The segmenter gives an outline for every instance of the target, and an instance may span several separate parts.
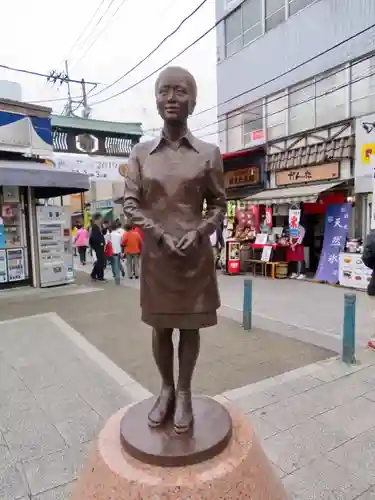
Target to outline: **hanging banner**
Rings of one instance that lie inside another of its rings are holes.
[[[299,237],[299,225],[300,221],[301,211],[300,209],[289,209],[289,233],[290,237],[295,238]]]
[[[353,206],[349,203],[339,205],[329,205],[326,212],[325,227],[323,245],[318,268],[315,276],[315,280],[320,281],[325,281],[329,283],[338,283],[339,261],[339,254],[344,250]]]
[[[5,231],[3,219],[0,215],[0,249],[4,249],[5,247],[5,242],[6,244],[5,237]]]
[[[272,209],[271,207],[267,207],[265,210],[266,221],[266,225],[271,228],[272,228]]]
[[[372,163],[372,200],[375,200],[375,163],[373,160]],[[371,230],[375,230],[375,204],[373,201],[371,208],[371,215],[370,228]]]
[[[256,233],[259,233],[260,229],[260,206],[258,205],[252,205],[251,208],[251,212],[252,212],[254,228]]]

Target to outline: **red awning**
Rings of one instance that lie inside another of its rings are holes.
[[[226,160],[241,156],[244,156],[250,153],[257,151],[264,150],[264,147],[262,146],[257,146],[257,147],[246,149],[228,153],[223,153],[222,156],[223,160]]]

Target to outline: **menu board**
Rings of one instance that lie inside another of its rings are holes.
[[[363,262],[361,254],[344,252],[339,254],[339,285],[366,290],[372,275],[372,270],[366,267]]]
[[[8,280],[7,266],[6,251],[4,250],[0,250],[0,283],[6,283]]]
[[[25,279],[24,256],[24,251],[21,247],[17,249],[6,249],[7,257],[7,261],[8,281],[11,282],[20,281]]]

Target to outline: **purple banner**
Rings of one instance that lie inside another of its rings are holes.
[[[339,257],[339,253],[344,250],[348,233],[348,228],[352,212],[352,205],[348,203],[336,205],[329,205],[326,213],[324,237],[323,246],[317,271],[315,276],[315,280],[320,281],[326,281],[330,283],[338,283]]]

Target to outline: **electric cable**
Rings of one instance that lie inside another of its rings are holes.
[[[201,111],[193,116],[198,116],[204,113],[217,108],[219,105],[223,105],[228,103],[251,92],[271,83],[288,74],[325,55],[333,50],[363,34],[375,27],[375,23],[346,38],[327,49],[294,66],[288,70],[275,77],[230,98],[211,107]],[[97,105],[124,94],[136,87],[163,69],[185,52],[195,45],[211,31],[214,29],[232,13],[229,13],[224,16],[215,23],[213,27],[212,27],[186,47],[175,56],[155,70],[127,88],[113,95],[99,101],[93,103],[92,106]]]
[[[203,0],[191,13],[184,18],[182,20],[177,27],[164,38],[159,42],[159,44],[137,63],[125,73],[116,80],[106,87],[100,90],[92,96],[92,98],[111,88],[125,78],[134,71],[147,60],[156,52],[172,37],[177,33],[188,20],[192,17],[206,4],[207,0]]]
[[[104,27],[100,33],[96,35],[96,36],[92,41],[91,43],[83,53],[72,65],[73,66],[74,66],[83,59],[103,34],[109,26],[113,19],[117,14],[119,11],[123,6],[127,0],[122,0],[115,11],[113,13],[109,21]],[[107,9],[100,19],[99,21],[94,28],[94,31],[97,26],[99,26],[101,20],[102,20],[113,4],[115,0],[111,0],[111,1]],[[90,34],[86,39],[86,41],[90,38]]]
[[[338,91],[356,83],[364,80],[373,76],[375,76],[375,72],[369,74],[357,79],[353,82],[348,82],[317,96],[314,96],[300,102],[284,108],[269,114],[266,116],[272,116],[288,111],[293,108],[321,98],[334,93]],[[233,129],[243,126],[243,122],[234,126],[228,127],[221,131],[217,131],[202,135],[197,137],[201,139],[207,137],[217,134],[221,132],[226,132]],[[259,118],[247,121],[246,124],[257,122]],[[349,117],[346,118],[349,119]]]
[[[20,68],[17,68],[2,64],[0,64],[0,68],[5,69],[11,71],[22,73],[45,78],[52,80],[66,82],[77,83],[81,84],[81,80],[77,80],[69,78],[63,75],[56,74],[56,71],[49,74],[46,74],[33,71]],[[87,84],[92,85],[100,85],[100,82],[86,82]]]

